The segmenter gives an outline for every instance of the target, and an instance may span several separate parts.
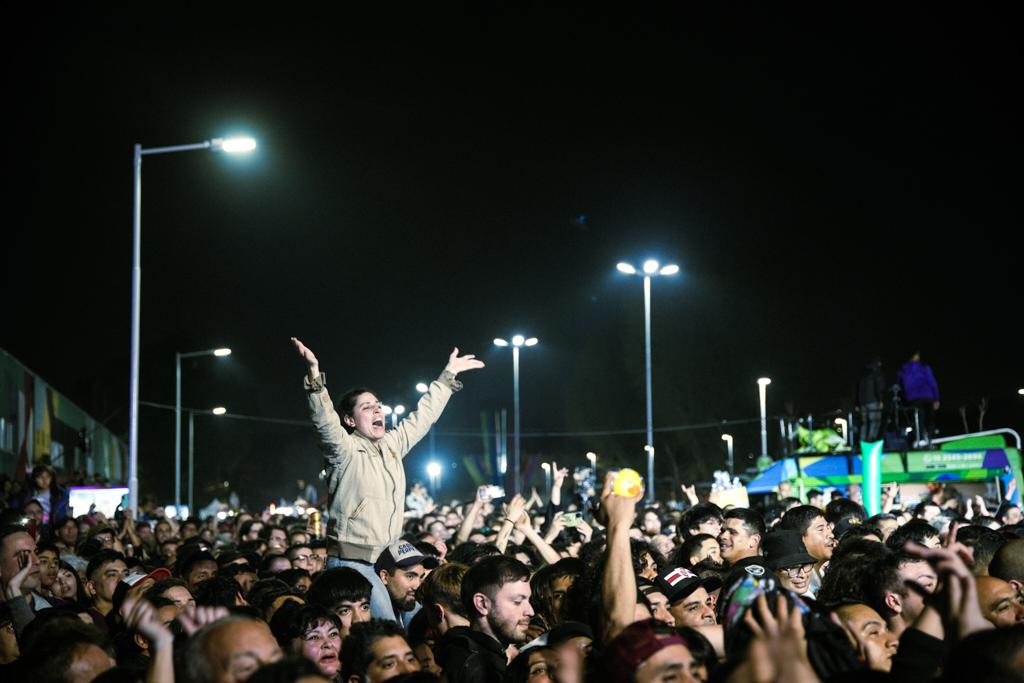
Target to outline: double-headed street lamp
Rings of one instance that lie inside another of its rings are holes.
[[[175,423],[176,430],[175,439],[175,504],[176,512],[180,518],[181,493],[181,359],[205,356],[225,357],[231,354],[231,348],[218,348],[199,351],[180,353],[176,353],[176,382]],[[189,498],[189,510],[192,511],[191,504],[191,492],[192,470],[191,447],[192,412],[191,410],[189,416],[190,421]],[[212,414],[224,414],[215,412]]]
[[[620,272],[629,275],[642,275],[644,287],[645,324],[645,368],[646,390],[646,430],[647,438],[645,450],[647,454],[647,477],[648,481],[647,494],[647,503],[653,503],[655,494],[654,467],[653,424],[651,354],[651,278],[655,276],[668,276],[677,274],[680,270],[678,265],[673,264],[662,266],[655,260],[646,260],[642,266],[642,273],[630,264],[623,262],[618,263],[616,267]]]
[[[128,465],[129,509],[134,517],[138,517],[138,431],[139,409],[139,358],[140,336],[141,294],[141,194],[142,189],[141,174],[143,156],[200,150],[209,150],[233,153],[252,151],[257,143],[251,138],[215,138],[201,143],[165,147],[143,148],[141,144],[134,144],[133,167],[133,240],[132,263],[131,344],[129,426],[129,461]]]
[[[496,346],[507,347],[511,345],[513,353],[514,415],[514,468],[513,485],[514,493],[520,493],[520,410],[519,387],[519,352],[521,347],[530,347],[539,343],[536,337],[526,338],[522,335],[516,335],[511,338],[511,342],[501,338],[496,338],[492,341]]]

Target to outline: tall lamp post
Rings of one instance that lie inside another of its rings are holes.
[[[597,454],[593,452],[587,452],[586,457],[590,463],[591,468],[595,483],[597,480]]]
[[[216,416],[221,416],[227,413],[226,408],[219,406],[207,411],[203,411],[189,410],[188,441],[188,504],[189,516],[194,516],[195,512],[193,496],[194,488],[194,416],[197,411],[203,414],[210,414]],[[180,510],[178,513],[180,518]]]
[[[727,450],[727,467],[729,474],[731,480],[734,475],[734,462],[733,457],[734,453],[733,444],[733,437],[728,434],[722,434],[721,439],[726,442]]]
[[[521,347],[530,347],[539,343],[536,337],[526,338],[522,335],[516,335],[511,338],[511,345],[513,353],[514,423],[514,458],[513,462],[514,468],[513,483],[514,493],[520,493],[520,408],[519,385],[519,352]],[[510,347],[510,342],[501,338],[496,338],[492,341],[497,347]]]
[[[642,266],[642,273],[629,263],[621,262],[616,265],[617,270],[628,275],[642,275],[644,288],[645,367],[646,405],[646,426],[647,478],[648,482],[647,493],[647,503],[653,503],[655,498],[653,427],[651,340],[651,278],[655,276],[668,276],[678,274],[679,266],[673,264],[662,266],[655,260],[646,260]]]
[[[757,380],[759,388],[760,414],[761,444],[761,454],[762,458],[767,457],[768,453],[767,446],[766,407],[766,388],[771,382],[771,378],[763,377]]]
[[[218,348],[199,351],[181,353],[176,351],[176,375],[175,425],[176,429],[175,440],[175,503],[176,513],[180,518],[181,496],[181,374],[181,359],[204,356],[226,357],[232,353],[230,348]],[[191,461],[190,457],[189,472],[190,483],[192,478]],[[190,411],[190,436],[191,428],[192,411]],[[191,483],[189,489],[191,498]],[[190,501],[190,512],[192,510]]]
[[[215,138],[201,143],[162,147],[143,148],[141,144],[134,144],[133,167],[133,240],[132,265],[131,344],[129,426],[129,461],[128,466],[129,508],[134,517],[138,517],[138,430],[139,408],[139,364],[141,297],[141,186],[142,156],[199,150],[211,150],[231,153],[246,152],[255,149],[257,143],[251,138]]]

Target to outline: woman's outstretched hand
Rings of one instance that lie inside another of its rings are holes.
[[[296,337],[291,337],[291,341],[301,357],[306,363],[308,367],[308,376],[311,381],[316,379],[319,375],[319,365],[316,357],[311,350],[307,347]]]
[[[454,376],[461,372],[474,369],[482,368],[486,365],[472,354],[463,356],[458,355],[459,350],[456,346],[450,355],[446,368],[444,368]],[[298,344],[302,344],[295,340]]]

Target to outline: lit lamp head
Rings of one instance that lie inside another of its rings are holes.
[[[428,386],[426,383],[420,382],[416,384],[416,390],[420,393],[424,393],[428,391]]]
[[[427,466],[427,472],[430,477],[436,478],[440,475],[441,471],[441,467],[439,463],[435,462],[430,462]]]
[[[218,348],[213,351],[213,355],[219,357],[224,357],[232,354],[231,348]]]
[[[247,152],[255,150],[257,145],[255,139],[248,137],[234,137],[232,138],[215,138],[210,141],[211,148],[228,153],[238,153]]]
[[[404,405],[399,404],[394,407],[394,414],[399,416],[405,413],[405,409]]]
[[[757,380],[758,385],[762,386],[763,387],[768,385],[771,384],[771,379],[766,377],[762,377]]]
[[[392,407],[388,405],[382,405],[381,408],[384,415],[387,416],[391,415],[393,411]]]
[[[723,434],[720,438],[724,441],[728,443],[727,444],[731,445],[733,441],[733,437],[731,435],[727,434]]]
[[[226,414],[227,410],[225,407],[219,406],[212,409],[211,413],[216,416],[221,416]]]

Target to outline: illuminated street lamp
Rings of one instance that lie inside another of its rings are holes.
[[[175,424],[176,429],[175,440],[175,504],[176,512],[180,517],[181,495],[181,359],[205,356],[225,357],[231,354],[231,348],[218,348],[199,351],[181,353],[176,351],[176,383]],[[191,458],[190,456],[189,473],[189,480],[192,481]],[[191,411],[190,413],[190,431],[191,429]],[[189,489],[191,497],[191,483]]]
[[[550,495],[551,487],[551,467],[550,463],[545,462],[540,465],[544,472],[545,476],[545,490],[549,496]]]
[[[225,407],[219,406],[207,411],[203,411],[189,410],[188,439],[188,504],[189,516],[195,516],[195,508],[193,507],[194,477],[194,415],[197,411],[202,414],[211,414],[215,416],[222,416],[226,414],[227,410]],[[177,513],[180,520],[180,505],[176,504]]]
[[[734,463],[733,456],[734,452],[733,443],[733,437],[728,434],[722,434],[721,439],[726,442],[727,450],[727,467],[731,480],[734,475]]]
[[[536,337],[526,338],[522,335],[514,335],[511,340],[513,355],[514,413],[514,463],[513,487],[514,493],[520,493],[520,414],[519,391],[519,352],[521,347],[531,347],[539,343]],[[497,347],[510,347],[510,342],[501,338],[496,338],[492,341]]]
[[[432,495],[436,495],[440,485],[440,478],[442,470],[441,465],[435,461],[430,461],[426,468],[428,476],[428,480],[430,481],[432,490]]]
[[[759,388],[760,412],[761,440],[761,457],[767,457],[767,439],[766,416],[766,386],[771,383],[771,378],[763,377],[757,380]]]
[[[647,260],[642,264],[642,274],[631,264],[623,262],[618,263],[616,267],[619,272],[629,275],[642,275],[644,288],[645,367],[646,405],[646,430],[647,476],[649,484],[647,491],[647,500],[649,504],[654,502],[655,489],[654,480],[653,412],[651,369],[651,278],[657,276],[669,276],[677,274],[680,270],[678,265],[673,264],[662,266],[655,260]]]
[[[597,458],[597,454],[593,452],[587,452],[586,457],[590,463],[592,472],[595,482],[597,481],[597,468],[596,464]]]
[[[141,188],[142,156],[199,150],[211,150],[232,153],[252,151],[257,143],[251,138],[215,138],[201,143],[162,147],[143,148],[141,144],[134,144],[133,167],[133,228],[130,378],[129,425],[129,461],[128,465],[129,509],[134,518],[138,519],[138,431],[139,409],[139,363],[141,307]]]
[[[395,429],[400,418],[400,416],[404,414],[406,410],[404,406],[399,404],[394,407],[392,414],[392,429]]]

